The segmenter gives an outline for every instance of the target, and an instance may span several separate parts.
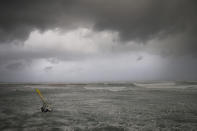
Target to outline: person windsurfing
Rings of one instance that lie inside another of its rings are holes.
[[[41,111],[44,112],[51,112],[52,110],[48,103],[47,102],[44,98],[39,89],[36,89],[36,91],[40,97],[43,105],[41,108]]]

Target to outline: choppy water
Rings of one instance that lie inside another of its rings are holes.
[[[197,130],[197,83],[183,82],[175,83],[170,83],[143,83],[109,84],[95,84],[61,85],[50,85],[44,84],[40,85],[8,84],[0,84],[0,130],[11,131],[9,130],[28,131],[41,131],[45,130],[48,131],[52,130],[56,131],[60,130],[65,131],[130,131],[165,130],[163,131],[172,130],[193,131]],[[53,108],[53,112],[43,113],[40,111],[41,103],[39,98],[35,91],[35,88],[39,88],[44,96],[46,97]]]

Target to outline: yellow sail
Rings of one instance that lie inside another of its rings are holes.
[[[45,103],[44,97],[42,95],[39,89],[36,89],[36,91],[40,97],[43,102]]]

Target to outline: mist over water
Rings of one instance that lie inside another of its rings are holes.
[[[0,84],[1,93],[0,94],[0,130],[27,131],[43,130],[46,131],[54,130],[67,131],[135,131],[142,130],[140,131],[155,130],[177,130],[184,131],[186,130],[191,131],[197,130],[197,105],[196,101],[197,97],[197,84],[194,82],[165,82],[161,83],[142,83],[102,84],[47,84],[36,84],[38,85],[30,84]],[[43,113],[39,110],[42,105],[39,96],[35,93],[35,88],[39,88],[43,95],[48,101],[53,108],[52,112]]]

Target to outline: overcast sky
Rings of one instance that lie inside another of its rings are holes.
[[[91,82],[114,81],[139,81],[158,80],[162,81],[171,80],[197,80],[197,14],[197,0],[0,0],[0,82]]]

